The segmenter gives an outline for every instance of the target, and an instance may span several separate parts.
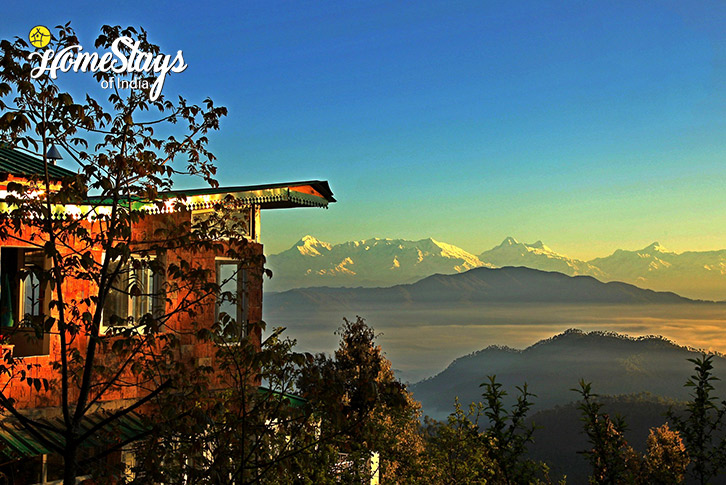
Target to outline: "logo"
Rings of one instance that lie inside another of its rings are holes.
[[[57,79],[58,72],[99,72],[126,76],[123,78],[108,77],[101,82],[101,88],[106,89],[115,87],[123,89],[149,89],[149,100],[156,101],[159,97],[167,75],[171,72],[179,73],[184,71],[187,67],[180,49],[175,56],[160,54],[156,55],[140,50],[140,42],[124,36],[116,39],[110,47],[111,52],[100,53],[83,51],[83,47],[79,45],[68,46],[58,51],[51,49],[29,53],[28,60],[38,59],[38,66],[31,69],[31,78],[36,79],[47,73],[51,79]],[[47,46],[50,40],[50,33],[45,26],[36,26],[30,31],[29,38],[35,47]]]
[[[37,48],[43,48],[48,45],[51,39],[51,35],[49,30],[46,26],[38,25],[31,29],[28,37],[32,45]]]

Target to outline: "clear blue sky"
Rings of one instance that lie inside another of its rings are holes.
[[[331,243],[371,237],[436,238],[478,254],[510,234],[529,243],[537,239],[568,255],[585,258],[608,254],[618,247],[635,249],[656,240],[673,250],[724,248],[726,239],[726,2],[483,2],[447,2],[403,2],[248,1],[210,4],[199,2],[25,2],[3,6],[0,37],[26,36],[31,26],[72,22],[83,44],[90,48],[102,24],[141,25],[166,51],[182,50],[189,69],[168,79],[165,90],[199,101],[208,96],[229,108],[229,116],[212,140],[223,186],[310,179],[328,179],[339,202],[326,211],[313,209],[270,212],[263,215],[263,234],[269,253],[285,249],[307,232]]]

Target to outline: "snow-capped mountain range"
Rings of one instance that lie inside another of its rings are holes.
[[[293,288],[317,286],[348,287],[362,287],[389,286],[413,282],[435,273],[450,274],[460,273],[478,267],[522,266],[545,271],[554,271],[570,275],[590,275],[602,281],[620,281],[659,291],[672,291],[690,298],[714,300],[726,300],[726,250],[676,253],[667,250],[656,242],[642,249],[633,251],[619,249],[609,256],[586,261],[570,258],[554,251],[539,241],[529,245],[508,236],[501,244],[476,256],[458,247],[429,238],[417,241],[376,238],[333,245],[307,235],[288,250],[268,256],[268,266],[272,269],[274,277],[265,282],[265,291],[283,291]]]
[[[307,235],[291,248],[278,254],[267,256],[268,266],[273,272],[273,278],[265,282],[265,291],[280,291],[299,287],[322,286],[362,286],[366,287],[385,286],[413,282],[435,273],[454,274],[486,265],[475,256],[455,246],[430,239],[411,241],[399,239],[380,239],[376,238],[333,245]]]
[[[522,266],[547,271],[555,271],[572,276],[577,275],[588,275],[603,279],[607,276],[598,268],[586,262],[568,257],[555,252],[540,241],[530,244],[520,243],[512,237],[507,237],[500,245],[482,253],[478,256],[480,260],[496,267],[513,266]]]

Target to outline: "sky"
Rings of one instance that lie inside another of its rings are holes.
[[[726,4],[722,2],[462,1],[375,1],[147,2],[19,2],[3,5],[0,38],[25,37],[33,26],[71,23],[88,51],[103,24],[142,26],[166,52],[183,51],[188,68],[165,81],[165,95],[180,93],[195,103],[209,97],[230,110],[219,131],[210,137],[222,185],[244,185],[315,179],[328,180],[338,201],[329,208],[269,211],[263,214],[262,235],[268,254],[285,250],[307,233],[332,243],[375,237],[418,239],[432,237],[477,254],[512,236],[525,243],[540,240],[558,252],[582,259],[604,256],[619,248],[636,249],[657,241],[672,251],[726,249]],[[69,90],[83,91],[83,79],[68,78]]]

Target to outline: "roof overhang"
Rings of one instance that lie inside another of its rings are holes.
[[[44,174],[46,166],[42,157],[28,151],[16,147],[14,148],[7,144],[0,143],[0,179],[7,179],[9,175],[22,178],[26,177],[38,176]],[[76,175],[76,173],[48,162],[47,166],[48,174],[51,180],[58,181],[64,178]]]
[[[65,438],[63,433],[64,425],[60,417],[39,420],[43,425],[43,437],[47,443],[43,442],[13,418],[9,418],[0,423],[0,464],[50,453],[58,453],[65,445]],[[83,442],[82,447],[96,447],[103,448],[131,443],[148,435],[151,429],[143,420],[140,415],[130,412],[115,419],[107,424],[110,413],[106,411],[99,411],[85,416],[79,424],[81,433],[90,433],[89,437]]]
[[[178,204],[190,210],[212,209],[216,204],[229,204],[236,207],[256,206],[262,209],[273,209],[307,207],[316,207],[327,208],[329,204],[336,201],[327,181],[309,181],[264,185],[182,190],[162,192],[155,201],[131,200],[130,210],[151,213],[166,213],[178,210]],[[54,205],[52,210],[54,218],[92,219],[109,216],[111,200],[97,197],[89,197],[84,203],[76,204]],[[4,198],[0,196],[0,213],[10,213],[14,207],[5,202]]]
[[[161,193],[160,198],[169,201],[178,201],[184,203],[188,208],[193,210],[209,208],[230,198],[240,205],[255,205],[263,209],[272,209],[306,207],[318,207],[327,208],[329,204],[336,201],[327,181],[311,181],[249,186],[225,187],[202,189],[181,190]]]

